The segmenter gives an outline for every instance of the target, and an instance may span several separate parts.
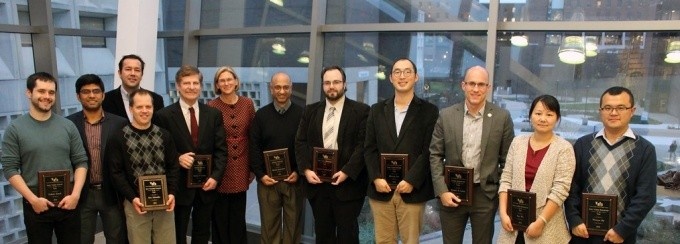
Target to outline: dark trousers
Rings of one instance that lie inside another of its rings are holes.
[[[30,203],[25,200],[23,201],[24,223],[26,227],[26,232],[29,244],[39,244],[52,243],[53,232],[55,233],[59,244],[77,244],[81,242],[81,232],[80,217],[77,209],[75,210],[66,210],[55,207],[51,207],[45,212],[38,214],[34,211]]]
[[[214,203],[207,203],[203,201],[202,197],[199,196],[200,193],[196,193],[192,206],[176,205],[174,210],[175,214],[176,239],[178,244],[187,244],[187,231],[190,214],[191,215],[192,225],[192,244],[207,244],[210,239],[210,221],[211,221]]]
[[[245,220],[246,200],[246,192],[239,192],[241,193],[227,194],[219,193],[213,209],[212,236],[212,243],[216,244],[247,243],[247,237]]]
[[[314,215],[315,231],[315,235],[316,243],[323,244],[332,244],[336,243],[347,244],[352,244],[359,243],[359,231],[357,219],[364,203],[364,198],[347,201],[340,201],[337,197],[334,189],[327,190],[326,189],[318,191],[316,197],[308,199]]]
[[[463,237],[468,220],[470,219],[472,230],[472,238],[474,244],[491,244],[494,233],[494,220],[497,213],[498,203],[498,199],[497,195],[494,199],[489,199],[484,193],[480,186],[475,186],[472,206],[444,207],[439,200],[440,218],[444,242],[446,244],[457,244],[463,242]]]
[[[80,210],[81,228],[81,243],[86,244],[90,244],[94,243],[94,239],[96,228],[97,215],[99,214],[102,221],[103,229],[107,244],[119,244],[126,243],[127,238],[124,213],[121,206],[117,204],[109,204],[105,203],[103,192],[100,188],[89,188],[88,191],[87,198],[78,207]]]

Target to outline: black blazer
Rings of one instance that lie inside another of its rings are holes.
[[[105,151],[108,140],[110,136],[114,136],[121,128],[128,124],[128,119],[109,113],[105,112],[102,124],[100,143],[100,161],[102,164],[102,189],[104,193],[104,203],[110,206],[112,205],[116,205],[122,202],[122,197],[119,197],[117,192],[112,184],[108,159],[105,158]],[[84,127],[85,120],[83,112],[80,111],[68,116],[67,119],[71,120],[74,123],[78,130],[84,145],[84,148],[88,149],[87,142],[87,138],[85,134]],[[90,175],[88,170],[85,184],[81,192],[80,202],[82,203],[87,197],[89,187],[87,187],[90,182]],[[88,157],[88,168],[91,168],[91,156],[89,150],[85,150]]]
[[[396,127],[394,97],[377,103],[372,106],[367,122],[365,145],[365,159],[369,183],[367,189],[367,195],[372,199],[383,201],[389,201],[394,193],[394,190],[389,193],[380,193],[376,191],[373,181],[381,176],[380,153],[387,153],[408,154],[409,167],[404,180],[414,187],[411,193],[401,194],[402,199],[408,203],[421,203],[434,198],[433,188],[431,178],[429,158],[429,147],[433,129],[438,117],[438,109],[435,105],[414,96],[409,106],[398,137]]]
[[[367,180],[363,155],[366,121],[370,109],[368,105],[345,98],[345,102],[340,120],[338,132],[338,168],[350,177],[338,186],[333,186],[336,196],[343,201],[365,198],[366,192]],[[325,183],[314,185],[307,182],[303,172],[307,169],[312,170],[312,157],[313,147],[323,147],[322,128],[326,100],[306,106],[297,132],[296,139],[295,148],[299,171],[299,173],[303,178],[303,189],[309,199],[313,198],[322,186],[326,185],[330,186],[330,183]]]
[[[124,118],[128,118],[125,108],[121,93],[121,89],[120,85],[119,87],[115,89],[105,93],[105,97],[102,104],[102,108],[107,112],[120,116]],[[158,111],[164,107],[164,101],[163,97],[152,91],[151,90],[151,94],[153,99],[154,112]]]
[[[178,102],[160,110],[154,118],[154,124],[155,124],[169,131],[172,136],[177,150],[178,156],[188,152],[193,152],[196,154],[207,154],[213,157],[211,178],[215,179],[219,183],[220,182],[224,171],[227,158],[227,150],[222,115],[220,111],[199,102],[198,104],[199,110],[199,128],[198,147],[194,147],[188,127],[186,123]],[[187,170],[181,167],[179,171],[178,189],[176,200],[177,204],[182,205],[192,205],[197,191],[204,202],[208,203],[214,201],[217,195],[215,190],[206,192],[198,188],[187,188]]]

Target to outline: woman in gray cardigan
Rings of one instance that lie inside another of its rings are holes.
[[[498,243],[569,243],[570,235],[567,228],[562,205],[568,194],[575,167],[575,158],[572,146],[568,141],[556,135],[553,130],[560,118],[559,103],[555,97],[548,95],[543,95],[534,99],[529,112],[533,133],[516,137],[511,144],[501,178],[499,193],[499,212],[502,228],[499,235]],[[536,220],[530,223],[525,232],[514,229],[511,223],[511,218],[508,214],[508,189],[532,192],[536,194]]]

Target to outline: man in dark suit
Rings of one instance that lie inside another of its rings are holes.
[[[415,96],[415,86],[418,79],[417,69],[412,61],[402,57],[393,63],[390,79],[394,88],[395,93],[394,97],[377,103],[373,105],[367,120],[365,147],[365,158],[369,182],[367,192],[374,220],[375,230],[375,239],[377,243],[397,243],[400,236],[402,243],[418,243],[423,223],[423,216],[426,202],[434,197],[429,164],[429,146],[433,129],[438,116],[438,108],[434,105]],[[386,176],[381,174],[381,154],[403,154],[407,156],[408,166],[401,169],[405,172],[404,178],[396,182],[395,178],[386,180]]]
[[[75,84],[77,99],[81,102],[83,110],[70,115],[66,118],[71,120],[76,126],[83,142],[88,158],[88,172],[79,203],[81,223],[81,240],[83,244],[94,243],[94,238],[98,213],[101,217],[104,233],[107,243],[125,243],[126,237],[125,219],[122,209],[121,201],[112,185],[109,173],[108,162],[104,159],[106,144],[109,137],[126,125],[129,121],[124,118],[104,111],[101,106],[104,98],[104,84],[99,76],[92,74],[87,74],[78,78]]]
[[[513,124],[509,112],[485,100],[489,90],[488,72],[483,67],[475,66],[467,69],[464,79],[461,83],[461,87],[465,94],[465,101],[451,106],[442,110],[440,114],[434,129],[430,146],[430,163],[434,192],[440,199],[440,217],[444,243],[462,243],[466,224],[469,218],[471,223],[473,243],[492,243],[494,231],[494,221],[498,204],[499,177],[511,142],[514,137]],[[474,169],[473,201],[471,206],[459,205],[460,198],[448,190],[444,175],[444,165],[449,165],[470,168]]]
[[[358,243],[358,226],[357,219],[363,205],[367,185],[367,181],[363,156],[366,121],[370,107],[366,105],[346,98],[344,94],[346,87],[346,77],[344,71],[338,66],[326,67],[322,72],[323,88],[326,99],[307,106],[304,112],[297,132],[295,149],[299,170],[305,177],[303,188],[309,200],[315,220],[316,243]],[[332,183],[324,183],[313,170],[312,161],[314,147],[338,150],[337,171],[332,176]]]
[[[131,121],[132,117],[129,108],[129,93],[140,88],[140,84],[143,75],[145,64],[141,57],[133,54],[129,54],[122,57],[118,65],[118,73],[122,82],[119,87],[106,93],[102,105],[104,111],[126,118]],[[163,97],[151,91],[153,101],[154,113],[164,107]]]
[[[186,243],[187,231],[190,213],[192,218],[192,243],[208,243],[210,236],[210,223],[213,206],[217,196],[214,190],[221,179],[225,167],[227,152],[222,116],[218,110],[198,102],[202,85],[202,75],[196,67],[185,65],[178,70],[175,77],[177,89],[180,97],[179,101],[159,111],[154,122],[171,133],[179,156],[179,164],[184,169],[180,171],[178,190],[176,200],[175,215],[176,239],[178,244]],[[212,159],[212,172],[206,182],[199,188],[187,188],[187,181],[188,173],[195,162],[194,155],[209,155]]]

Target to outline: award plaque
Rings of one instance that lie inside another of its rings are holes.
[[[46,199],[54,204],[58,204],[65,196],[69,195],[70,191],[70,170],[56,170],[54,171],[39,171],[38,174],[38,196]]]
[[[473,198],[474,176],[474,169],[467,168],[454,166],[445,166],[445,170],[444,174],[445,178],[445,182],[449,191],[453,193],[461,200],[460,205],[472,205]]]
[[[605,235],[609,229],[613,228],[617,221],[617,205],[618,197],[615,195],[605,194],[583,193],[582,196],[582,207],[581,211],[583,220],[587,228],[588,233],[594,235]]]
[[[322,182],[331,182],[333,181],[332,177],[337,171],[338,151],[334,149],[329,149],[314,147],[313,156],[313,170],[317,175]]]
[[[278,181],[288,178],[291,172],[291,168],[289,159],[288,148],[279,149],[266,151],[263,152],[264,156],[264,161],[266,168],[266,174],[271,178]]]
[[[204,183],[210,178],[212,170],[212,155],[194,155],[194,162],[188,170],[187,175],[187,188],[199,188],[203,187]]]
[[[408,154],[381,154],[380,160],[381,166],[381,178],[385,179],[390,187],[393,191],[399,183],[403,180],[409,168],[408,159]]]
[[[529,225],[536,220],[536,193],[530,192],[520,191],[508,189],[507,194],[507,213],[510,217],[513,228],[522,231],[526,231]]]
[[[163,210],[167,209],[166,203],[168,199],[166,176],[164,175],[147,175],[145,176],[139,176],[138,180],[140,199],[143,205],[144,205],[143,209],[144,211],[155,210]]]

